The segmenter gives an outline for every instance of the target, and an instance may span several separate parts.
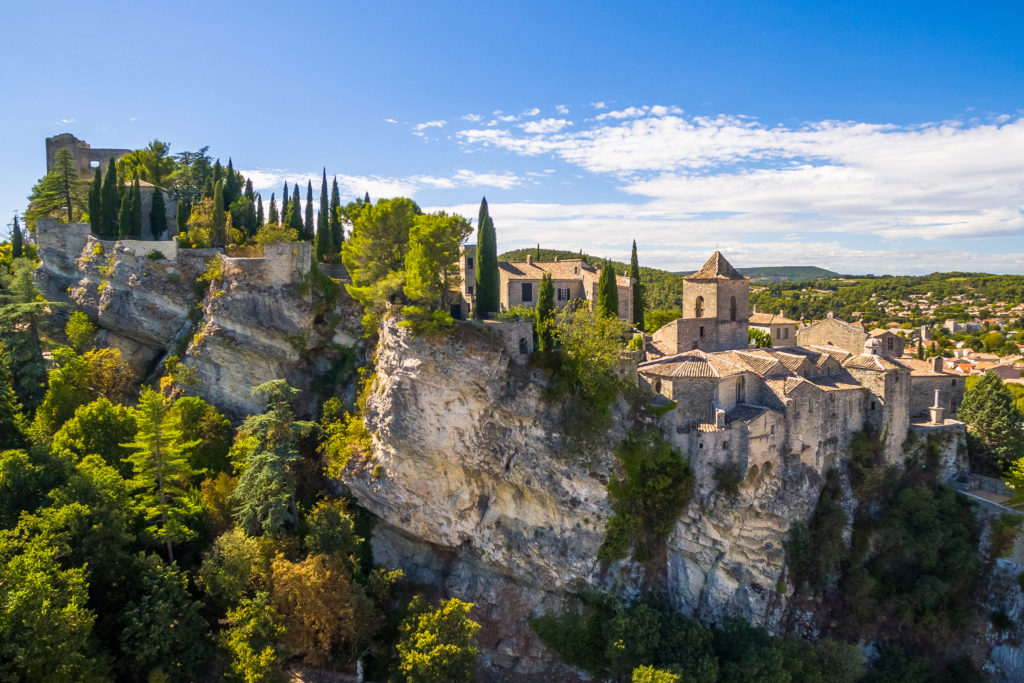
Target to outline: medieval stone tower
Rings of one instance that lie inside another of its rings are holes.
[[[707,343],[699,346],[710,351],[746,348],[748,343],[749,297],[750,281],[735,270],[717,250],[701,269],[683,278],[683,319],[705,319],[709,333],[714,328],[713,334],[706,334]]]

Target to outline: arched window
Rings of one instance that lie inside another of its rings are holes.
[[[519,343],[519,350],[520,354],[525,354],[529,353],[527,338],[520,338]]]
[[[741,376],[737,382],[736,387],[736,402],[741,403],[745,401],[745,377]]]
[[[730,321],[736,321],[737,313],[737,308],[736,297],[732,295],[730,302]]]
[[[695,301],[694,317],[703,317],[704,313],[704,299],[702,296],[698,296]]]
[[[662,387],[662,382],[661,380],[657,380],[656,379],[654,388],[656,393],[661,393]]]

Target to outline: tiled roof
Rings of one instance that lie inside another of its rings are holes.
[[[869,331],[868,335],[872,337],[877,337],[887,333],[890,334],[896,334],[892,330],[888,329],[876,328]]]
[[[701,269],[685,277],[685,279],[721,279],[740,280],[747,279],[734,269],[722,255],[719,251],[715,251]]]
[[[744,421],[749,421],[765,413],[768,409],[762,406],[743,404],[738,404],[727,412],[725,417],[727,422]]]
[[[843,363],[844,367],[851,368],[884,371],[897,369],[900,367],[879,355],[863,355],[853,356]]]
[[[599,277],[600,271],[593,266],[578,259],[564,261],[498,262],[498,268],[509,280],[540,280],[545,273],[551,273],[553,280],[575,280],[591,278],[595,279]],[[633,280],[629,277],[616,274],[616,279],[619,286],[628,287]]]
[[[772,355],[761,350],[751,350],[745,351],[739,350],[731,352],[727,352],[729,360],[738,364],[744,364],[751,370],[757,374],[762,376],[778,374],[786,374],[787,368]]]
[[[920,360],[915,358],[902,358],[895,362],[910,369],[912,376],[944,376],[950,374],[943,371],[936,372],[931,361]]]
[[[805,348],[825,354],[841,363],[845,361],[853,355],[849,352],[835,347],[828,346],[813,345]]]
[[[719,378],[742,373],[746,368],[728,360],[719,354],[708,354],[699,350],[695,350],[654,360],[639,364],[638,371],[646,375],[653,375],[672,378]]]
[[[749,317],[749,323],[753,325],[787,324],[798,325],[799,321],[789,319],[777,314],[758,313],[751,313]]]

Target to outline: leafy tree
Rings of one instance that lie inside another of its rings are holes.
[[[97,330],[87,315],[81,311],[75,311],[71,315],[65,328],[66,334],[73,348],[79,353],[83,353],[93,348],[95,344],[96,334]]]
[[[459,284],[457,266],[460,244],[471,231],[470,223],[461,216],[439,212],[428,215],[415,215],[409,234],[409,249],[405,259],[406,280],[404,290],[408,299],[417,305],[445,311],[448,292]]]
[[[101,192],[101,236],[105,239],[116,239],[118,235],[120,205],[119,182],[114,159],[110,158],[108,165]]]
[[[969,428],[971,455],[978,458],[974,466],[987,466],[999,472],[1005,471],[1010,464],[1024,456],[1024,419],[1015,406],[1014,397],[995,373],[989,372],[966,392],[958,416]]]
[[[241,529],[236,527],[218,537],[206,552],[198,573],[198,582],[207,595],[208,603],[219,609],[221,614],[232,605],[236,605],[257,591],[268,590],[271,582],[271,563],[275,553],[271,539],[249,536]]]
[[[42,355],[42,344],[40,332],[40,321],[47,318],[55,305],[49,302],[42,301],[32,279],[32,264],[23,259],[15,263],[13,279],[0,309],[0,335],[7,347],[6,361],[12,387],[19,403],[30,414],[45,394],[47,377],[46,364]]]
[[[70,224],[87,209],[88,182],[83,181],[78,177],[71,154],[65,147],[56,152],[54,167],[35,185],[29,198],[30,207],[25,213],[26,223],[31,231],[39,217],[54,216]]]
[[[498,271],[496,237],[493,222],[490,217],[485,196],[481,202],[478,220],[476,259],[476,275],[475,290],[476,296],[475,313],[476,317],[484,317],[499,310],[500,295],[499,290],[500,285]]]
[[[416,217],[422,213],[419,207],[411,200],[403,197],[379,201],[377,205],[360,212],[354,222],[351,237],[342,244],[342,260],[349,273],[352,283],[346,286],[347,291],[367,309],[382,310],[384,303],[402,291],[405,279],[405,258],[409,248],[409,234]]]
[[[98,165],[95,170],[93,185],[90,188],[88,196],[88,207],[91,232],[98,237],[103,237],[102,224],[102,170]]]
[[[342,227],[342,208],[340,204],[340,195],[336,177],[332,180],[332,186],[329,213],[329,222],[332,238],[332,245],[336,253],[340,253],[344,239],[344,235]]]
[[[0,434],[4,435],[0,443],[0,448],[19,448],[25,445],[25,421],[21,406],[11,384],[10,377],[8,354],[4,345],[0,341]]]
[[[192,537],[195,533],[189,526],[198,506],[188,491],[189,481],[193,475],[185,456],[185,449],[197,445],[193,442],[181,443],[180,417],[172,410],[168,400],[148,388],[141,393],[137,415],[138,432],[134,441],[125,445],[135,451],[129,457],[138,491],[137,498],[145,518],[150,524],[146,530],[151,536],[165,544],[168,560],[174,562],[172,544]]]
[[[150,183],[159,188],[166,188],[178,168],[178,164],[174,158],[169,155],[171,145],[167,143],[154,138],[145,148],[135,150],[118,158],[117,163],[118,175],[123,178],[134,177]]]
[[[619,312],[618,286],[615,271],[610,261],[606,261],[602,268],[597,287],[597,295],[596,308],[603,315],[617,317]]]
[[[757,348],[770,348],[774,344],[770,334],[762,330],[750,327],[752,328],[748,328],[748,344]]]
[[[400,673],[408,683],[436,683],[440,681],[470,681],[475,679],[475,667],[479,651],[474,642],[481,626],[469,618],[472,605],[454,598],[443,602],[437,610],[431,610],[423,595],[416,595],[409,606],[409,614],[400,627],[400,640],[397,645]]]
[[[230,654],[232,673],[246,683],[260,683],[284,680],[283,666],[288,656],[281,644],[286,632],[279,615],[270,602],[268,592],[259,592],[252,598],[244,598],[237,607],[228,612],[220,639],[222,647]]]
[[[658,669],[652,666],[642,666],[633,670],[631,677],[633,683],[682,683],[682,676],[671,671]]]
[[[90,454],[98,455],[109,465],[119,470],[123,476],[129,476],[131,472],[130,464],[123,461],[131,452],[121,444],[129,442],[135,437],[137,430],[134,410],[113,403],[105,397],[101,397],[76,409],[73,416],[62,425],[54,435],[51,448],[54,453],[64,453],[72,455],[74,460],[78,461]]]
[[[634,239],[632,248],[629,275],[634,281],[632,301],[633,313],[632,323],[640,330],[644,330],[644,302],[643,285],[641,281],[640,269],[638,263],[636,242]]]
[[[274,606],[282,616],[285,629],[285,643],[294,651],[301,654],[308,665],[321,666],[332,659],[332,654],[337,653],[343,661],[353,661],[369,643],[382,622],[382,617],[359,585],[352,581],[351,574],[340,556],[319,554],[310,556],[299,562],[292,562],[279,555],[272,563],[273,587],[271,595]]]
[[[304,232],[299,231],[304,240],[312,240],[314,236],[313,233],[314,229],[313,214],[313,200],[311,180],[307,180],[307,188],[305,210]]]
[[[189,595],[187,575],[175,566],[166,564],[153,554],[143,554],[138,557],[136,570],[140,587],[140,594],[126,606],[122,614],[123,626],[120,639],[120,659],[135,680],[194,680],[200,671],[206,655],[205,634],[209,628],[201,616],[201,604]]]
[[[9,529],[14,528],[23,512],[33,512],[44,502],[47,491],[45,486],[46,482],[42,466],[35,463],[26,451],[17,449],[0,451],[0,529]]]
[[[194,474],[213,474],[228,471],[230,466],[227,456],[233,441],[233,430],[230,423],[216,408],[197,397],[181,397],[174,402],[173,411],[179,421],[183,441],[194,445],[184,448],[184,452],[190,468]]]
[[[280,224],[280,218],[277,210],[275,196],[273,192],[270,201],[269,212],[268,216],[267,223],[272,225],[276,224]]]
[[[240,432],[255,438],[255,448],[244,464],[232,499],[237,505],[236,519],[241,527],[251,534],[263,533],[276,539],[297,525],[297,512],[295,499],[296,483],[291,465],[300,459],[295,447],[296,440],[315,426],[310,423],[296,421],[291,404],[298,392],[282,379],[258,385],[252,395],[267,397],[267,410],[263,414],[250,417],[243,423]]]
[[[15,215],[13,221],[13,225],[11,237],[11,256],[12,260],[22,258],[24,249],[23,248],[23,236],[19,224],[17,215]]]
[[[204,146],[196,152],[185,151],[174,156],[175,169],[170,180],[171,191],[174,197],[180,202],[185,201],[187,210],[184,214],[186,218],[190,215],[192,205],[200,201],[203,197],[206,186],[212,179],[211,158],[207,155],[208,147]],[[179,233],[182,225],[179,224]]]
[[[320,208],[317,215],[316,234],[317,257],[322,261],[336,251],[332,243],[332,236],[329,224],[329,203],[325,168],[323,173],[320,197]]]
[[[320,554],[333,554],[345,558],[355,554],[363,540],[355,534],[355,520],[349,512],[343,498],[323,500],[317,503],[310,513],[307,522],[309,529],[303,543],[311,555]]]
[[[167,225],[166,206],[162,192],[158,187],[154,187],[151,211],[150,214],[150,231],[152,239],[157,239],[167,231]]]
[[[652,334],[665,325],[681,317],[681,307],[680,310],[653,310],[648,314],[645,315],[645,332]]]
[[[226,215],[225,210],[223,190],[223,183],[219,182],[214,186],[213,213],[213,219],[212,228],[210,233],[212,246],[219,247],[226,246],[227,240]]]
[[[537,304],[535,312],[535,321],[540,351],[550,351],[554,349],[555,341],[554,335],[556,327],[555,316],[554,289],[551,273],[544,273],[540,283]]]

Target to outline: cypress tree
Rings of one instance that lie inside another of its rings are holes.
[[[11,240],[11,251],[12,259],[21,258],[23,255],[23,239],[18,220],[17,215],[15,215]],[[0,391],[2,391],[2,387],[0,387]]]
[[[226,243],[226,215],[224,206],[223,187],[223,183],[218,181],[214,187],[213,225],[211,231],[211,242],[214,247],[223,247]]]
[[[324,260],[335,251],[333,248],[331,231],[329,223],[329,202],[325,168],[323,171],[320,198],[320,205],[316,225],[316,236],[317,254],[320,260]]]
[[[256,224],[257,230],[264,225],[264,211],[262,202],[262,198],[261,194],[257,195]]]
[[[340,195],[336,177],[333,180],[332,185],[329,215],[330,227],[332,238],[332,245],[336,253],[340,253],[344,236],[341,221],[341,214],[342,208],[340,204]]]
[[[305,239],[312,240],[314,228],[313,216],[312,191],[311,180],[307,180],[307,189],[304,226],[305,232]]]
[[[599,278],[597,296],[597,307],[600,313],[604,315],[617,317],[619,312],[618,299],[618,290],[615,271],[610,261],[605,261]]]
[[[158,187],[154,187],[152,205],[150,213],[150,231],[152,239],[157,239],[167,230],[166,207],[162,192]]]
[[[239,174],[235,172],[231,158],[229,158],[229,162],[225,171],[224,180],[224,201],[226,207],[230,207],[242,194],[242,186]]]
[[[643,289],[640,279],[640,273],[638,263],[636,244],[635,240],[633,241],[629,275],[634,281],[632,296],[632,302],[633,314],[632,321],[635,326],[643,332],[644,326],[644,304]]]
[[[212,181],[214,186],[222,179],[223,175],[223,168],[218,158],[214,163],[213,170]]]
[[[176,226],[178,235],[186,232],[187,228],[187,224],[191,211],[190,200],[186,197],[181,197],[178,202],[176,209]]]
[[[364,203],[367,205],[371,205],[371,200],[367,190],[364,197]]]
[[[293,185],[293,194],[289,206],[289,222],[288,226],[296,231],[300,240],[304,239],[305,233],[302,218],[302,209],[298,184]]]
[[[554,346],[555,316],[554,289],[551,273],[544,273],[540,283],[536,311],[536,325],[540,351],[547,351],[553,350]]]
[[[280,222],[283,226],[287,226],[289,219],[288,208],[289,210],[289,194],[287,181],[285,181],[280,212]]]
[[[498,311],[500,302],[499,293],[499,281],[497,259],[496,236],[493,222],[489,215],[486,198],[482,199],[479,213],[476,258],[476,297],[475,316],[481,317]]]
[[[101,237],[105,239],[116,239],[118,232],[120,201],[118,190],[118,179],[114,159],[110,158],[101,193]]]
[[[89,192],[88,198],[88,202],[90,225],[91,232],[98,237],[102,237],[102,172],[98,165],[95,171],[94,180]]]
[[[139,178],[137,176],[132,186],[130,195],[131,199],[131,211],[132,231],[131,235],[136,238],[141,237],[142,221],[141,190]]]
[[[116,239],[129,239],[132,235],[132,204],[131,200],[132,194],[130,190],[129,193],[121,200],[118,216],[118,227]]]
[[[270,224],[280,224],[280,218],[277,210],[275,197],[274,193],[272,193],[270,201],[268,217],[267,222]]]

